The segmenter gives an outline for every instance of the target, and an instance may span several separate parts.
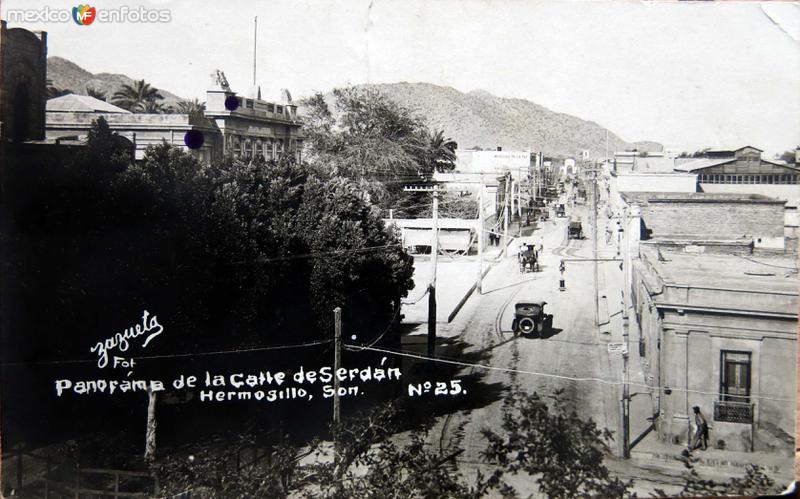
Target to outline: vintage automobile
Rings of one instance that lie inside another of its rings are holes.
[[[540,270],[538,259],[538,254],[533,244],[527,244],[520,248],[518,255],[518,259],[521,273],[529,271],[535,272]]]
[[[568,228],[568,239],[582,239],[583,237],[582,229],[582,225],[580,221],[570,221]]]
[[[539,300],[530,300],[532,301],[517,302],[515,306],[515,313],[512,325],[514,335],[534,336],[545,337],[552,331],[553,315],[544,313],[544,308],[546,302]]]
[[[540,213],[539,217],[540,221],[548,221],[550,217],[549,218],[549,213],[550,213],[548,209],[543,209]]]
[[[565,208],[564,204],[557,204],[555,209],[555,213],[557,217],[565,217],[566,215]]]

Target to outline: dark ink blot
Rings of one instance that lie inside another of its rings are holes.
[[[235,96],[228,96],[225,101],[225,106],[227,110],[231,111],[235,111],[239,106],[239,101],[237,97]]]
[[[187,147],[191,149],[199,149],[203,145],[204,141],[204,134],[197,130],[190,130],[185,133],[184,142]]]

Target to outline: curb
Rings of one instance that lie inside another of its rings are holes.
[[[470,297],[477,287],[477,283],[474,283],[468,290],[448,316],[447,323],[450,323],[460,311],[463,306]],[[490,270],[496,265],[504,260],[502,257],[499,261],[491,262],[487,269],[482,272],[482,279],[486,277]],[[515,237],[509,237],[504,249],[505,253],[513,240],[517,239]]]
[[[448,315],[447,323],[450,323],[460,311],[463,306],[475,290],[477,286],[477,283],[473,283],[473,284],[468,290],[455,307],[452,312]],[[482,278],[485,278],[489,271],[499,262],[491,263],[487,269],[482,272]]]

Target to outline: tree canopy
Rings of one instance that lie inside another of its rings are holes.
[[[366,188],[372,202],[386,209],[393,208],[400,215],[417,215],[422,208],[430,205],[429,195],[403,193],[403,184],[423,183],[432,179],[434,172],[450,171],[454,168],[456,143],[445,136],[444,131],[429,129],[424,120],[408,109],[398,104],[376,90],[365,87],[349,87],[333,90],[333,111],[323,94],[317,94],[304,101],[310,160],[338,174],[358,182]]]
[[[157,111],[148,111],[148,109],[158,109],[158,101],[163,100],[163,97],[159,91],[143,80],[138,80],[131,84],[123,84],[120,90],[116,91],[112,97],[112,103],[127,110],[134,112],[159,112]]]

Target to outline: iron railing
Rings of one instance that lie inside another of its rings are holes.
[[[715,401],[714,406],[714,421],[737,423],[753,424],[754,404],[742,402],[722,401]]]

